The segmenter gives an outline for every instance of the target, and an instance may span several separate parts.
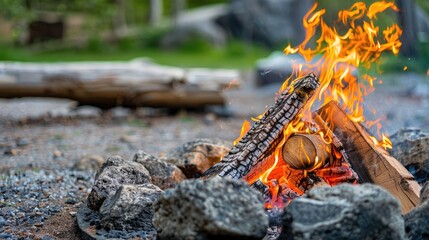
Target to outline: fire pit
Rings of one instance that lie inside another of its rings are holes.
[[[211,217],[201,208],[222,205],[215,200],[202,203],[194,199],[204,198],[199,191],[204,192],[204,180],[218,192],[221,184],[227,193],[237,191],[245,192],[247,197],[254,193],[241,189],[243,185],[229,181],[244,180],[263,196],[268,214],[280,216],[283,210],[295,199],[305,194],[334,197],[331,193],[312,191],[315,186],[334,186],[344,183],[356,184],[361,183],[372,183],[383,187],[399,201],[402,213],[408,213],[419,205],[419,197],[420,187],[411,174],[385,150],[392,147],[390,140],[384,135],[373,136],[365,128],[381,122],[369,122],[364,115],[364,96],[373,91],[376,79],[366,74],[361,76],[362,82],[353,72],[362,65],[368,67],[378,59],[383,52],[388,51],[397,54],[401,45],[399,38],[402,32],[396,24],[388,27],[381,32],[374,22],[378,14],[388,9],[399,11],[393,3],[383,2],[376,2],[367,7],[365,3],[357,2],[348,10],[339,11],[338,28],[328,26],[323,20],[324,10],[317,10],[317,3],[304,17],[303,24],[307,31],[305,40],[296,48],[288,46],[284,50],[285,54],[301,54],[308,63],[295,66],[293,75],[285,81],[273,106],[256,118],[253,125],[248,122],[244,122],[241,134],[228,153],[204,169],[198,168],[199,172],[189,172],[193,167],[186,167],[186,176],[202,177],[195,181],[195,190],[190,182],[179,184],[183,177],[168,186],[179,185],[173,190],[166,190],[161,194],[162,190],[149,185],[152,177],[137,163],[147,166],[149,159],[128,162],[121,160],[109,160],[99,172],[93,190],[90,195],[88,206],[95,211],[100,211],[100,215],[106,214],[108,205],[116,205],[110,199],[120,199],[124,191],[133,187],[121,187],[122,184],[132,184],[140,186],[134,191],[143,191],[141,184],[147,189],[156,189],[161,196],[155,204],[156,212],[155,221],[159,226],[163,224],[159,215],[166,216],[171,214],[178,225],[170,226],[170,230],[164,230],[162,238],[170,237],[187,238],[177,232],[183,222],[182,216],[187,215],[187,208],[180,206],[173,207],[177,195],[196,195],[188,201],[195,201],[205,224],[199,223],[191,226],[200,230],[196,233],[189,229],[190,239],[200,239],[194,235],[201,234],[201,239],[220,236],[236,239],[243,236]],[[80,225],[92,217],[97,218],[92,211],[86,208],[77,217],[82,216]],[[216,199],[226,198],[225,202],[235,206],[236,202],[216,191]],[[281,224],[271,224],[272,229],[278,227],[272,238],[276,238],[280,232]],[[229,219],[229,213],[213,209],[213,215],[224,215]],[[116,172],[126,172],[127,177],[114,178]],[[396,200],[389,197],[388,206],[397,206]],[[250,210],[239,206],[239,215]],[[309,47],[310,40],[316,38],[315,47]],[[378,188],[364,198],[369,200],[372,193],[383,191]],[[155,163],[164,168],[175,168],[161,163]],[[258,239],[261,233],[259,227],[256,235],[251,237]],[[257,200],[249,197],[249,202],[257,205]],[[341,187],[346,192],[354,192],[348,187]],[[350,197],[349,202],[358,202],[355,197]],[[152,207],[151,202],[145,205],[148,210]],[[251,225],[244,223],[248,229],[255,229]],[[155,231],[151,225],[146,232]],[[223,229],[222,234],[212,229]],[[209,152],[213,146],[202,149]],[[219,182],[221,178],[226,178],[225,183]],[[144,216],[152,218],[151,212]],[[182,213],[171,213],[176,209]],[[398,219],[399,213],[391,218]],[[110,185],[101,185],[107,181]],[[261,215],[256,213],[250,217]],[[384,192],[380,195],[390,195]],[[398,238],[403,235],[400,231]]]

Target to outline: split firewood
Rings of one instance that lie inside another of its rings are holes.
[[[272,107],[264,114],[260,121],[256,122],[243,138],[233,147],[229,154],[224,157],[221,162],[217,163],[204,173],[205,178],[213,176],[228,177],[235,179],[240,179],[244,177],[249,173],[251,169],[257,169],[261,174],[267,170],[263,168],[264,160],[272,154],[281,139],[283,129],[290,123],[313,94],[320,83],[313,73],[308,76],[295,80],[288,89],[283,92]]]
[[[344,149],[347,151],[350,162],[354,171],[356,171],[361,181],[374,183],[383,187],[396,197],[401,202],[403,214],[408,212],[419,205],[419,193],[421,188],[414,178],[400,162],[394,158],[383,148],[372,140],[370,136],[362,125],[352,121],[342,109],[334,102],[331,102],[324,106],[317,112],[324,121],[327,122],[330,128],[344,145]]]

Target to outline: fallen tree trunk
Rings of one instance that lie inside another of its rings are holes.
[[[364,127],[357,123],[352,121],[340,107],[335,102],[331,102],[319,109],[318,113],[323,120],[328,123],[330,128],[340,140],[347,152],[349,160],[354,171],[356,171],[359,177],[362,182],[370,182],[382,186],[397,198],[401,202],[403,214],[408,212],[419,205],[419,193],[421,188],[414,178],[399,161],[389,155],[387,151],[372,140]]]
[[[213,176],[228,177],[235,179],[240,179],[246,176],[251,170],[263,173],[266,169],[263,168],[264,160],[270,156],[281,139],[283,130],[298,113],[319,85],[319,81],[313,73],[303,78],[298,79],[293,82],[291,87],[284,91],[273,106],[266,112],[259,122],[256,122],[243,138],[239,141],[223,159],[204,173],[205,178]]]
[[[115,62],[107,63],[76,63],[38,64],[16,63],[0,63],[0,98],[35,97],[43,97],[66,98],[77,101],[81,105],[91,105],[103,108],[109,108],[120,106],[133,108],[140,107],[192,108],[199,108],[208,105],[221,105],[225,103],[222,93],[223,89],[238,87],[240,83],[239,72],[232,70],[186,69],[162,66],[140,61],[133,61],[126,63]]]

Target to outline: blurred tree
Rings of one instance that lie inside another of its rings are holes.
[[[150,20],[149,18],[150,25],[155,27],[159,25],[162,18],[163,10],[163,0],[150,0],[150,15],[149,13]]]
[[[172,17],[174,24],[176,24],[179,17],[182,12],[186,9],[187,5],[187,1],[185,0],[175,0],[173,1],[172,12]]]

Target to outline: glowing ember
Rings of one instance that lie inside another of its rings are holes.
[[[321,84],[314,97],[310,99],[299,116],[284,129],[284,137],[277,147],[272,156],[275,160],[273,165],[262,174],[259,179],[269,187],[273,200],[271,204],[275,204],[277,195],[281,191],[300,195],[304,193],[292,183],[286,173],[291,170],[282,159],[281,152],[282,147],[291,135],[299,133],[312,134],[319,134],[328,145],[332,142],[326,130],[311,127],[313,122],[311,111],[316,107],[323,105],[331,101],[336,101],[347,111],[352,121],[363,123],[369,126],[381,126],[379,120],[369,122],[364,116],[363,100],[365,96],[373,91],[375,78],[365,74],[360,77],[364,81],[359,82],[357,76],[352,74],[361,66],[368,68],[377,61],[382,52],[388,51],[397,54],[401,45],[399,38],[402,32],[398,25],[394,24],[382,30],[373,23],[378,14],[390,9],[398,11],[397,7],[392,2],[378,1],[368,6],[362,2],[358,2],[352,5],[350,9],[338,12],[338,27],[328,26],[324,20],[325,9],[317,10],[317,3],[313,6],[303,19],[303,24],[306,30],[306,36],[303,42],[296,47],[288,46],[284,49],[284,54],[300,54],[307,63],[294,65],[292,76],[286,80],[279,92],[285,91],[293,79],[305,76],[312,72],[318,75]],[[321,168],[327,163],[314,159],[314,166],[307,166],[307,170],[301,170],[305,178],[308,172],[313,172],[332,186],[350,178],[352,174],[348,165],[341,161],[341,153],[328,149],[327,150],[333,157],[329,163],[332,168],[326,169]],[[375,144],[386,148],[391,148],[391,143],[386,136],[382,135],[381,141],[371,137]],[[246,121],[243,126],[240,136],[236,142],[250,129],[250,123]],[[311,40],[315,41],[314,47],[309,44]]]

